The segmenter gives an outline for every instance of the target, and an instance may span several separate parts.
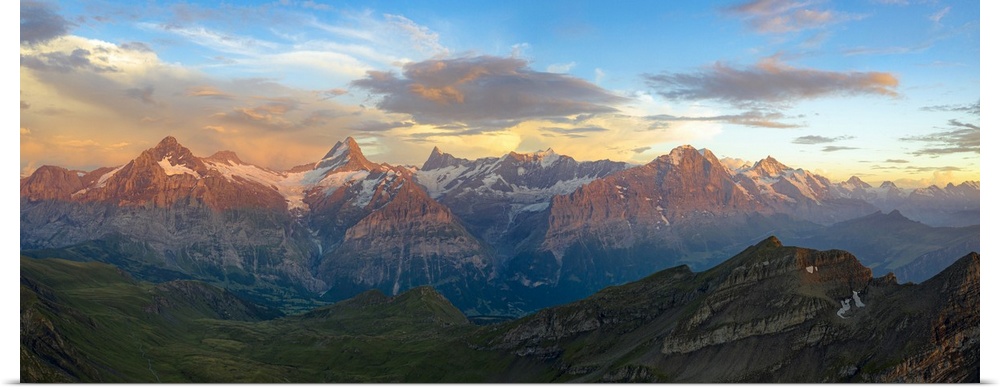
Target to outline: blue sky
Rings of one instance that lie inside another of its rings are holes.
[[[683,143],[712,150],[717,156],[752,162],[770,155],[791,166],[821,173],[838,182],[854,174],[875,185],[886,179],[912,187],[980,179],[980,3],[964,1],[876,0],[843,2],[800,0],[672,2],[515,1],[511,2],[377,1],[291,1],[212,3],[21,1],[20,121],[22,174],[48,163],[82,170],[122,164],[166,135],[173,135],[200,156],[229,148],[251,163],[281,169],[317,160],[338,140],[354,135],[372,160],[420,165],[434,146],[463,158],[552,149],[580,160],[610,159],[643,164]]]

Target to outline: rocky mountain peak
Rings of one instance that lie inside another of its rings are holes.
[[[204,174],[207,170],[201,159],[197,158],[189,149],[182,145],[172,136],[167,136],[155,146],[142,152],[138,158],[133,161],[137,163],[135,168],[140,170],[151,169],[152,165],[157,165],[169,175],[181,172],[190,172],[195,176]]]
[[[506,158],[519,162],[534,162],[539,163],[542,167],[546,167],[550,166],[564,157],[558,154],[550,148],[543,151],[538,151],[531,153],[525,153],[509,152]]]
[[[442,168],[451,166],[462,165],[470,162],[469,160],[457,158],[450,154],[442,152],[436,145],[428,158],[420,169],[421,170],[425,171]]]
[[[771,156],[769,155],[768,157],[757,162],[751,169],[756,171],[763,176],[774,177],[791,168],[781,163]]]
[[[378,165],[371,162],[365,157],[356,141],[352,137],[348,137],[343,141],[338,141],[315,167],[316,169],[325,168],[331,168],[331,172],[365,170],[374,170]]]
[[[235,152],[226,150],[228,151],[220,151],[206,158],[205,160],[229,165],[230,164],[242,165],[246,165],[237,155]]]
[[[897,188],[897,187],[893,182],[889,181],[883,181],[883,182],[880,186],[880,188],[885,189],[890,189]]]
[[[870,185],[862,180],[856,176],[852,176],[845,182],[848,184],[854,187],[855,188],[871,188],[871,185]]]
[[[670,150],[672,151],[668,154],[657,159],[664,162],[670,161],[669,162],[674,165],[681,165],[683,160],[701,156],[697,149],[690,145],[682,145]]]

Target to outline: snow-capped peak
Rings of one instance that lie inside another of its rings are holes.
[[[791,168],[779,162],[771,156],[768,157],[757,162],[751,169],[756,171],[764,176],[771,177],[779,176],[783,172],[791,169]]]

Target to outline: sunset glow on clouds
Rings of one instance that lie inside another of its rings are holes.
[[[896,180],[913,185],[980,180],[979,5],[966,2],[802,2],[775,0],[630,4],[541,2],[530,7],[458,3],[442,6],[388,2],[354,3],[288,0],[237,5],[208,2],[154,4],[22,1],[20,53],[20,170],[25,174],[44,164],[87,170],[124,163],[169,134],[201,156],[230,149],[249,162],[279,170],[317,160],[340,139],[354,135],[372,161],[420,165],[434,147],[467,158],[551,149],[579,160],[609,159],[642,164],[682,144],[711,149],[718,156],[754,161],[770,154],[787,165],[820,172],[837,181],[856,175],[867,181]]]

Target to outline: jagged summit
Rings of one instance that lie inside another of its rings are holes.
[[[235,152],[226,150],[224,151],[219,151],[204,159],[207,161],[215,162],[225,164],[247,165],[241,160]]]
[[[765,248],[769,247],[774,248],[783,247],[782,243],[777,237],[772,235],[758,243],[756,246],[761,248]]]
[[[428,158],[420,169],[425,171],[447,167],[466,164],[470,162],[469,160],[457,158],[450,154],[443,152],[439,147],[435,146]]]
[[[776,176],[785,171],[791,169],[791,168],[781,163],[771,156],[770,155],[756,163],[751,169],[770,177]]]
[[[852,176],[845,182],[848,184],[856,188],[872,188],[872,186],[865,182],[863,180],[856,176]]]
[[[343,141],[338,141],[323,158],[315,165],[315,169],[329,168],[333,172],[345,171],[368,170],[372,170],[379,165],[374,164],[365,157],[356,141],[352,137],[348,137]]]

